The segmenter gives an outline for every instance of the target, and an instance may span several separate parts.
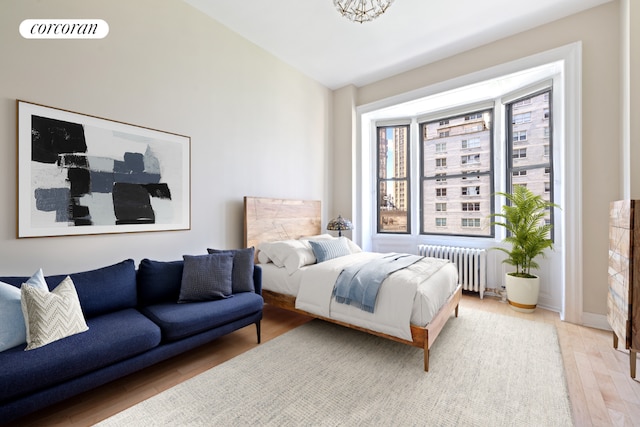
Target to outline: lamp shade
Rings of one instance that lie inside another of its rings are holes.
[[[333,219],[329,222],[327,226],[327,230],[334,231],[338,231],[341,237],[341,230],[352,230],[354,227],[350,220],[344,218],[339,214],[338,217]]]

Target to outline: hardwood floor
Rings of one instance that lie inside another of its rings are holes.
[[[460,305],[460,316],[464,315],[464,308],[474,308],[556,325],[565,366],[566,377],[576,426],[640,426],[640,379],[632,380],[629,374],[629,357],[627,351],[612,349],[612,333],[561,322],[557,314],[540,308],[531,314],[518,313],[491,296],[481,300],[475,295],[464,295]],[[91,425],[198,374],[257,346],[254,326],[250,326],[197,349],[96,389],[24,418],[13,425],[28,426],[86,426]],[[262,325],[262,340],[266,342],[308,321],[306,317],[266,305]]]

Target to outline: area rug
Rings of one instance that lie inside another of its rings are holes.
[[[573,426],[562,360],[555,326],[482,311],[461,308],[459,317],[450,319],[430,351],[430,372],[423,372],[423,350],[317,320],[303,325],[101,422],[101,426],[393,426]]]

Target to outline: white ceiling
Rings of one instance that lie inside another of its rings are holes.
[[[341,17],[335,9],[332,0],[183,0],[327,87],[335,89],[351,84],[361,86],[473,48],[611,1],[607,0],[396,0],[384,15],[371,22],[358,24]]]

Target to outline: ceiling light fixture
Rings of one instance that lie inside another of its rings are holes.
[[[394,0],[333,0],[334,5],[340,14],[351,21],[361,23],[368,22],[373,20],[384,13]]]

